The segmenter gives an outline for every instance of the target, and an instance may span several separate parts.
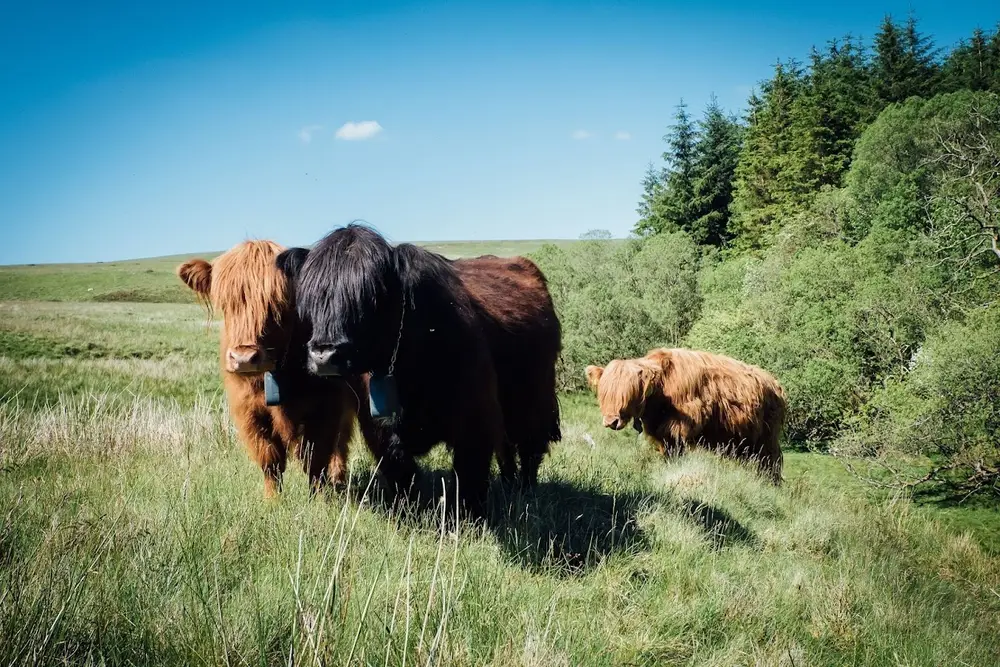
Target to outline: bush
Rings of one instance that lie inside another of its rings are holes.
[[[787,435],[793,440],[822,439],[830,437],[858,400],[858,389],[863,385],[859,360],[852,350],[849,300],[855,280],[855,265],[843,247],[806,248],[787,258],[774,251],[762,260],[742,259],[723,263],[706,271],[702,278],[702,288],[705,299],[704,317],[695,324],[686,340],[687,347],[722,353],[765,368],[779,379],[789,396]]]
[[[1000,481],[1000,305],[976,313],[966,323],[952,322],[945,324],[929,338],[914,357],[911,369],[904,377],[889,381],[878,391],[837,444],[837,451],[842,454],[871,456],[886,462],[919,456],[927,464],[895,471],[896,483],[912,485],[918,481],[946,481],[968,491],[994,489]]]
[[[678,345],[700,313],[700,297],[697,286],[699,250],[686,233],[678,232],[618,243],[606,240],[588,239],[566,249],[547,244],[532,256],[547,277],[563,329],[563,352],[559,366],[558,381],[562,390],[586,389],[583,369],[588,364],[605,363],[611,359],[642,356],[654,347]]]

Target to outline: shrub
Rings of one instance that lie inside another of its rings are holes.
[[[678,232],[618,243],[601,239],[588,239],[566,249],[547,244],[532,256],[547,276],[563,329],[563,352],[559,368],[560,389],[586,389],[583,369],[587,364],[604,363],[611,359],[641,356],[654,347],[678,345],[699,315],[700,299],[697,284],[699,249],[684,232]]]
[[[922,482],[941,481],[957,486],[966,492],[997,490],[1000,479],[1000,305],[976,312],[966,323],[948,322],[931,335],[913,358],[912,367],[904,377],[890,380],[872,396],[871,400],[837,444],[836,452],[843,454],[872,456],[890,465],[900,458],[920,457],[926,464],[901,469],[891,466],[897,484],[912,485]]]

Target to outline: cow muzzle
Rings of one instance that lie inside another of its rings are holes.
[[[341,376],[350,374],[355,367],[352,350],[353,346],[349,343],[340,343],[332,344],[311,342],[308,347],[308,364],[310,372],[319,376]]]
[[[227,350],[225,361],[227,371],[235,374],[248,375],[263,373],[274,369],[274,364],[264,350],[257,346],[248,346],[244,345],[231,348]]]
[[[623,419],[618,416],[605,416],[603,419],[603,425],[607,428],[614,430],[620,430],[627,425],[627,420]]]

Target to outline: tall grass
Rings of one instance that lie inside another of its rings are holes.
[[[670,464],[657,458],[630,435],[602,430],[589,403],[567,401],[565,440],[545,462],[538,490],[523,495],[492,485],[490,518],[484,525],[452,524],[439,501],[449,457],[441,450],[430,456],[421,486],[424,502],[393,504],[373,480],[370,455],[355,445],[348,492],[309,500],[304,474],[290,468],[284,495],[271,503],[262,499],[262,477],[241,450],[221,401],[182,403],[112,394],[64,395],[50,405],[27,405],[16,399],[0,404],[0,655],[3,664],[448,665],[776,665],[995,664],[1000,646],[995,623],[1000,614],[1000,565],[965,535],[952,534],[904,501],[873,502],[806,469],[807,455],[789,455],[784,486],[776,489],[735,464],[698,452]]]

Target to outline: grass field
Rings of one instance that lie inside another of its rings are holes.
[[[356,442],[351,458],[352,488],[346,493],[309,501],[302,472],[290,469],[285,495],[272,502],[262,500],[262,476],[244,454],[225,413],[216,361],[217,327],[172,276],[176,257],[102,264],[0,268],[0,662],[7,664],[289,665],[995,665],[1000,662],[1000,560],[995,509],[955,510],[875,495],[855,482],[838,460],[818,454],[787,453],[784,485],[776,490],[734,465],[698,452],[667,464],[639,443],[634,432],[607,432],[589,396],[563,396],[564,440],[544,463],[538,490],[513,497],[494,484],[488,525],[443,531],[436,504],[388,508],[372,488],[371,456]],[[429,499],[450,466],[441,447],[424,462],[423,490]],[[452,255],[530,251],[526,241],[499,246],[453,244],[442,249]]]

